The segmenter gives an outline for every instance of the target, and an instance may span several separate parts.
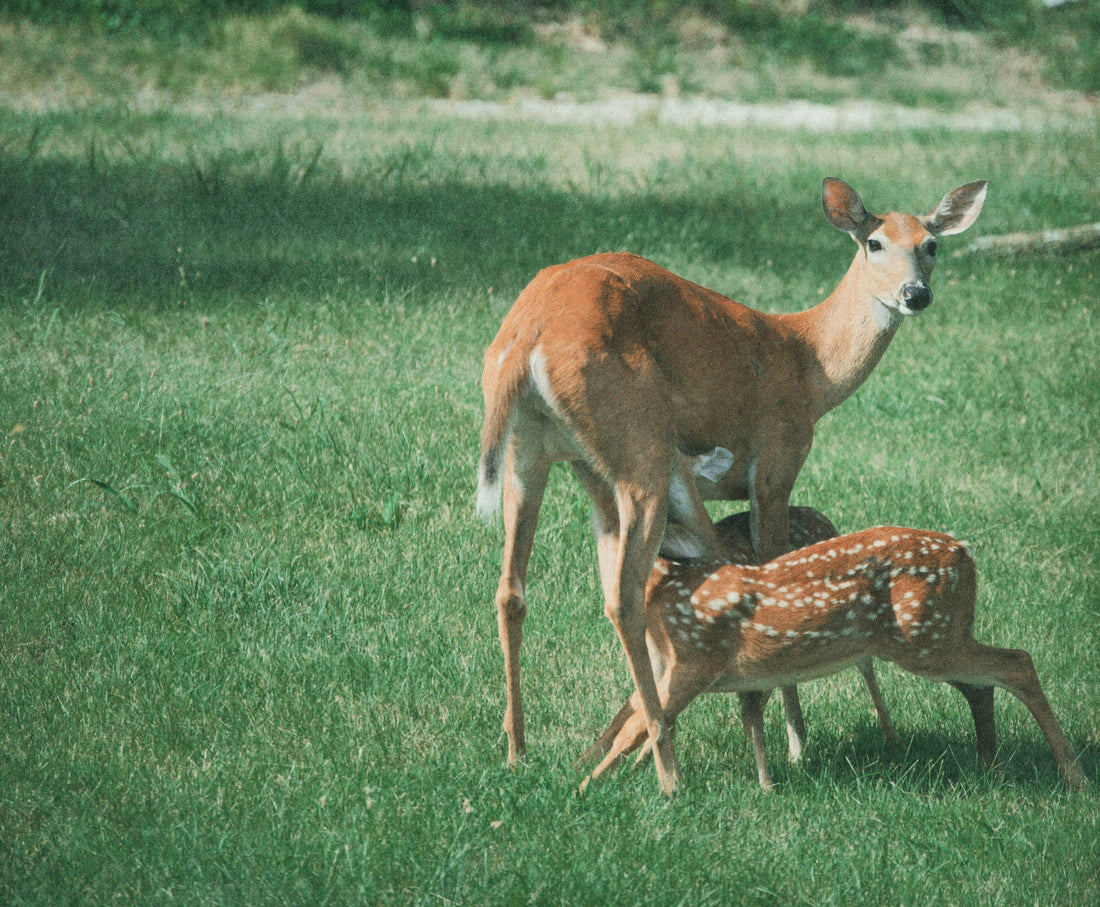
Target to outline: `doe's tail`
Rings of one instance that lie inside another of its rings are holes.
[[[502,490],[505,451],[511,427],[513,408],[529,379],[529,367],[526,358],[513,350],[508,350],[494,361],[493,351],[490,347],[482,380],[486,411],[481,436],[481,450],[478,465],[477,511],[483,519],[492,520],[499,511]]]

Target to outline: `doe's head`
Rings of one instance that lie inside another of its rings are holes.
[[[826,217],[835,228],[851,235],[859,246],[867,266],[864,272],[869,295],[883,306],[902,315],[912,315],[924,310],[931,304],[933,296],[929,283],[936,259],[939,236],[960,233],[973,224],[980,212],[986,196],[987,182],[983,180],[969,183],[951,191],[927,215],[917,216],[900,213],[874,214],[868,212],[857,192],[841,179],[827,178],[823,181],[822,202]]]

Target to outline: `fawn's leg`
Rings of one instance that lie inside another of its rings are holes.
[[[956,681],[950,684],[961,692],[968,702],[975,725],[978,757],[983,767],[988,770],[995,768],[997,763],[997,751],[995,721],[993,708],[994,698],[994,686],[978,686]]]
[[[878,684],[872,659],[869,657],[857,663],[857,667],[863,677],[873,702],[883,736],[886,742],[891,745],[899,743],[901,739],[892,721],[890,713]]]
[[[694,672],[686,672],[676,664],[671,664],[660,683],[658,693],[662,708],[666,733],[673,734],[676,717],[691,701],[708,687],[714,678],[702,676]],[[613,771],[623,757],[639,747],[643,748],[638,760],[639,764],[643,760],[652,744],[645,719],[640,711],[634,711],[623,723],[604,758],[585,780],[581,786],[582,791],[594,780]],[[632,702],[628,702],[616,717],[616,722],[630,707]]]
[[[952,653],[952,664],[944,671],[955,685],[986,686],[991,684],[1004,688],[1025,704],[1037,722],[1050,748],[1067,787],[1074,791],[1083,790],[1089,783],[1067,739],[1044,694],[1030,654],[1024,650],[1002,649],[973,642],[968,647],[958,649]],[[987,754],[991,746],[995,753],[995,739],[991,739],[991,730],[984,744],[979,738],[979,748],[984,746]],[[992,717],[987,722],[992,729]],[[980,720],[975,712],[976,723]]]
[[[800,760],[807,736],[799,697],[796,685],[788,685],[781,688],[788,742],[788,758],[792,763]]]
[[[769,692],[753,691],[746,691],[738,694],[740,703],[742,725],[752,744],[760,785],[766,791],[771,791],[773,786],[767,766],[764,744],[763,715],[763,707]]]
[[[635,691],[620,710],[607,728],[578,761],[578,765],[584,766],[596,763],[608,753],[615,739],[626,723],[637,711],[640,706],[640,698]]]

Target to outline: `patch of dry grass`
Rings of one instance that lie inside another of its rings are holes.
[[[109,36],[80,29],[0,21],[0,103],[23,110],[52,110],[100,104],[168,105],[198,98],[220,100],[269,94],[300,95],[321,107],[329,103],[360,106],[381,100],[429,97],[505,101],[534,97],[591,100],[635,93],[726,99],[747,102],[805,99],[828,103],[854,98],[937,108],[1040,106],[1048,110],[1082,101],[1051,89],[1044,77],[1044,58],[1017,45],[1000,46],[985,35],[937,26],[916,11],[903,21],[859,18],[768,43],[755,34],[693,14],[673,18],[666,29],[643,30],[637,35],[602,29],[598,19],[574,19],[533,25],[525,39],[485,41],[467,32],[379,32],[360,22],[323,19],[292,9],[272,17],[232,17],[216,22],[205,39],[183,36],[170,43],[130,31]],[[863,36],[848,49],[844,35]],[[820,41],[837,42],[835,53]]]

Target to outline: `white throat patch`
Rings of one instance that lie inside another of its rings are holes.
[[[896,329],[905,316],[911,312],[902,312],[896,303],[886,303],[876,297],[872,297],[871,304],[873,316],[876,324],[882,331]]]

